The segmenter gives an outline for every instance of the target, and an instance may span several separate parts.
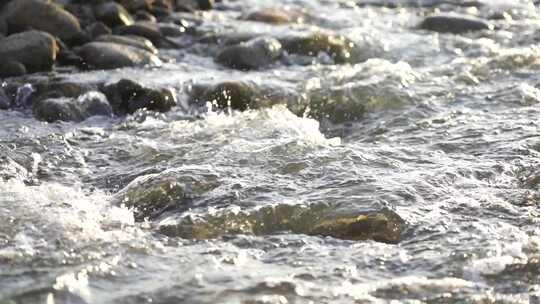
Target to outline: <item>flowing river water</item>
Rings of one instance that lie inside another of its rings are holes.
[[[540,105],[540,19],[532,1],[481,1],[478,7],[463,4],[467,1],[371,1],[369,5],[355,5],[352,1],[322,0],[279,0],[271,4],[303,16],[303,22],[276,26],[237,19],[238,15],[270,4],[264,0],[229,2],[203,16],[199,30],[205,34],[261,36],[311,32],[319,28],[349,37],[361,50],[361,59],[349,64],[333,64],[325,53],[310,59],[291,56],[265,70],[235,71],[216,64],[203,45],[192,41],[187,48],[161,50],[172,59],[157,68],[127,68],[109,71],[57,73],[73,82],[117,81],[126,77],[146,85],[171,88],[178,95],[179,105],[166,114],[141,111],[125,117],[92,117],[82,122],[41,123],[26,111],[0,111],[0,303],[387,303],[395,299],[399,303],[539,303],[540,299]],[[215,111],[188,103],[199,83],[240,80],[267,87],[271,94],[282,96],[288,102],[244,111]],[[418,29],[420,21],[435,10],[475,14],[491,21],[495,29],[462,34],[444,34]],[[351,235],[324,225],[398,217],[391,233]],[[295,104],[320,98],[330,102],[315,115],[294,111]],[[133,200],[141,200],[148,213],[129,206]],[[165,196],[165,205],[151,205]],[[396,8],[390,2],[404,4]]]

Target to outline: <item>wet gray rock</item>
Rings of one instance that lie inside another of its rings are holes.
[[[0,18],[6,20],[10,32],[16,32],[27,29],[33,29],[47,32],[64,40],[72,39],[81,32],[81,28],[78,19],[73,15],[57,5],[49,2],[36,0],[19,0],[8,3],[4,8]]]
[[[124,7],[117,3],[112,1],[100,4],[94,7],[94,14],[96,19],[106,24],[111,27],[130,25],[135,22],[130,14]]]
[[[137,22],[131,25],[118,27],[113,30],[113,33],[119,35],[134,35],[144,37],[149,40],[159,48],[163,39],[163,35],[161,33],[157,24],[151,22],[147,22],[141,21],[142,22]]]
[[[50,70],[56,59],[59,48],[53,36],[44,32],[38,31],[29,31],[17,34],[16,34],[0,39],[0,62],[6,63],[15,61],[24,65],[28,71],[32,72],[37,71]]]
[[[489,30],[494,27],[485,20],[470,16],[454,14],[441,14],[427,17],[419,26],[422,29],[443,33],[450,33],[457,34],[475,31],[484,30]]]
[[[150,12],[142,11],[138,11],[135,16],[137,21],[144,21],[157,22],[157,21],[156,17],[149,13]]]
[[[126,79],[119,80],[119,82],[105,86],[102,90],[107,97],[111,104],[115,113],[121,115],[129,113],[133,113],[139,109],[145,108],[152,111],[163,112],[167,112],[177,103],[176,96],[170,89],[156,89],[143,86],[133,81]]]
[[[0,63],[0,78],[15,77],[24,75],[27,73],[26,68],[23,64],[17,61],[7,61],[9,62]]]
[[[356,44],[350,40],[343,36],[337,35],[333,35],[319,32],[306,35],[292,36],[280,39],[280,41],[284,50],[291,54],[297,54],[305,56],[317,56],[321,53],[326,53],[333,59],[335,63],[352,63],[360,61],[361,55]]]
[[[39,100],[33,104],[33,112],[35,117],[48,122],[63,121],[71,121],[80,122],[92,116],[100,115],[101,116],[112,116],[112,108],[103,94],[99,92],[92,91],[82,95],[76,99],[64,97],[58,98],[48,98]]]
[[[112,69],[126,67],[148,65],[158,65],[162,62],[155,55],[145,50],[131,46],[108,42],[93,42],[86,44],[77,50],[78,55],[81,56],[89,67],[100,69]]]
[[[282,52],[281,43],[277,40],[273,38],[258,38],[240,44],[227,47],[218,54],[216,61],[226,66],[237,69],[246,70],[263,68],[273,63],[280,57]]]
[[[151,41],[143,37],[131,35],[130,36],[110,35],[101,35],[94,41],[102,42],[106,42],[120,44],[135,47],[149,52],[153,54],[157,54],[158,52],[157,48],[153,45]]]

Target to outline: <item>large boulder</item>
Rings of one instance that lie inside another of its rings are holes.
[[[111,1],[104,3],[100,4],[94,7],[94,14],[96,19],[106,24],[111,27],[121,26],[125,25],[129,25],[134,23],[133,19],[129,12],[122,6],[115,2]]]
[[[47,32],[64,40],[68,40],[75,37],[81,32],[81,28],[78,19],[73,15],[57,5],[47,1],[31,0],[16,0],[9,3],[4,7],[3,12],[0,16],[0,19],[6,20],[10,32],[17,32],[22,30],[31,29],[39,30]]]
[[[488,30],[494,27],[486,21],[482,19],[470,16],[454,14],[439,14],[425,18],[419,27],[427,30],[444,33],[452,33],[457,34],[475,31],[484,30]]]
[[[271,64],[281,56],[281,43],[277,40],[273,38],[257,38],[250,41],[227,47],[220,52],[217,57],[217,62],[229,67],[237,69],[246,70],[263,68]]]
[[[102,90],[108,98],[115,112],[120,115],[128,113],[133,113],[139,109],[145,108],[152,111],[163,112],[169,111],[177,103],[176,96],[170,89],[156,89],[143,86],[133,81],[126,79],[119,80],[119,82],[105,86]]]
[[[91,42],[80,47],[77,51],[78,55],[81,56],[89,67],[100,69],[111,69],[134,66],[151,65],[158,65],[162,62],[153,54],[140,48],[121,44],[106,42]]]
[[[37,71],[50,70],[56,59],[59,49],[54,37],[44,32],[38,31],[29,31],[17,34],[16,34],[0,39],[0,63],[14,62],[18,62],[24,65],[28,71],[32,72]]]

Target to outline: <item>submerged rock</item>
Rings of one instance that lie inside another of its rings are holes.
[[[141,176],[137,178],[116,194],[114,200],[116,204],[122,204],[130,208],[135,208],[135,216],[137,220],[141,220],[154,217],[169,209],[179,208],[189,200],[199,196],[219,186],[217,175],[209,171],[196,169],[171,169],[160,173]]]
[[[137,47],[121,44],[109,42],[92,42],[87,44],[86,44],[77,50],[78,55],[81,56],[89,67],[101,69],[111,69],[134,66],[151,65],[157,65],[161,64],[160,59],[150,52]]]
[[[213,8],[215,0],[176,0],[176,5],[177,9],[186,11],[203,10],[209,10]]]
[[[279,41],[273,38],[258,38],[245,42],[236,45],[227,47],[220,52],[217,57],[217,62],[232,68],[244,70],[257,69],[265,67],[271,64],[281,56],[281,45]]]
[[[18,62],[24,65],[26,69],[32,72],[46,70],[50,70],[56,59],[59,49],[55,39],[51,35],[41,31],[27,31],[0,39],[0,63]]]
[[[101,116],[112,116],[112,109],[106,98],[102,93],[93,91],[82,95],[77,99],[69,98],[51,98],[38,100],[33,105],[33,112],[35,117],[48,122],[63,121],[73,121],[77,122],[82,121],[92,116],[100,115]]]
[[[5,19],[8,24],[9,32],[16,32],[27,29],[32,29],[44,31],[58,37],[63,40],[67,40],[75,37],[81,32],[81,28],[77,18],[59,6],[49,1],[31,0],[19,0],[8,3],[3,9],[3,13],[0,15],[0,19]]]
[[[429,16],[420,24],[420,28],[433,31],[444,33],[452,33],[457,34],[474,31],[484,30],[488,30],[494,27],[485,20],[470,16],[453,14],[441,14],[439,15]]]
[[[119,82],[105,86],[103,89],[104,94],[107,96],[114,110],[114,112],[121,115],[129,113],[134,113],[136,110],[145,108],[152,111],[165,112],[170,110],[177,103],[176,96],[170,89],[156,89],[145,87],[133,81],[126,79],[119,80]]]
[[[130,35],[132,36],[108,35],[102,35],[95,39],[95,41],[102,42],[107,42],[125,45],[135,47],[149,52],[153,54],[157,54],[158,52],[157,48],[153,45],[151,41],[143,37],[136,36]]]
[[[349,63],[359,61],[358,54],[357,45],[353,42],[343,36],[335,35],[331,35],[323,33],[313,33],[313,34],[289,37],[280,39],[283,49],[292,54],[297,54],[307,56],[316,56],[320,53],[326,53],[333,59],[335,63]]]
[[[343,215],[333,214],[332,208],[325,204],[316,204],[308,206],[280,204],[243,212],[237,212],[226,211],[215,214],[208,214],[195,217],[181,215],[174,217],[165,218],[160,224],[160,232],[166,235],[194,239],[210,239],[233,234],[268,235],[286,232],[320,236],[326,236],[349,240],[371,240],[393,244],[399,243],[402,234],[406,228],[406,223],[400,216],[393,211],[386,208],[376,211],[353,215]]]
[[[134,23],[134,21],[132,17],[126,9],[121,5],[115,2],[112,1],[100,4],[94,7],[94,14],[96,19],[106,24],[111,27],[130,25]]]

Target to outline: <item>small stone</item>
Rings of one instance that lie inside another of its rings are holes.
[[[24,65],[28,71],[32,72],[37,71],[50,70],[56,59],[59,49],[54,37],[47,33],[39,31],[27,31],[0,39],[0,62],[18,62]]]
[[[149,110],[160,112],[168,112],[177,102],[175,94],[169,89],[156,89],[145,87],[133,81],[126,79],[119,80],[119,82],[105,86],[102,90],[107,97],[111,104],[115,113],[122,115],[128,113],[133,113],[139,109],[145,108]]]
[[[158,65],[162,63],[155,55],[145,50],[136,47],[114,43],[104,42],[91,42],[78,49],[77,52],[85,61],[88,66],[100,69],[111,69],[134,66],[151,65]]]
[[[150,40],[155,45],[159,47],[163,39],[163,36],[159,30],[157,24],[149,22],[137,22],[133,24],[128,26],[122,26],[114,29],[113,33],[119,35],[134,35],[144,37]]]
[[[111,117],[113,114],[112,108],[108,101],[106,97],[103,93],[96,91],[90,91],[78,97],[77,102],[80,104],[85,117],[98,116],[104,116]]]
[[[0,63],[0,78],[15,77],[25,75],[27,72],[25,66],[21,63],[17,61],[8,61],[10,62]]]
[[[76,37],[81,31],[80,25],[77,18],[59,6],[48,1],[32,0],[16,0],[9,3],[4,7],[0,19],[7,20],[9,31],[16,32],[21,30],[30,29],[45,31],[63,40],[67,40]]]
[[[474,31],[484,30],[488,30],[493,29],[493,26],[486,21],[482,19],[470,16],[454,14],[441,14],[439,15],[429,16],[420,24],[420,28],[437,32],[444,33],[448,33],[459,34]]]
[[[281,55],[281,43],[277,40],[273,38],[257,38],[237,45],[226,47],[217,57],[217,62],[229,67],[242,70],[259,69],[268,66],[277,60]]]
[[[106,24],[111,27],[130,25],[134,23],[133,18],[125,8],[116,2],[111,1],[95,6],[94,8],[94,12],[96,19]]]

